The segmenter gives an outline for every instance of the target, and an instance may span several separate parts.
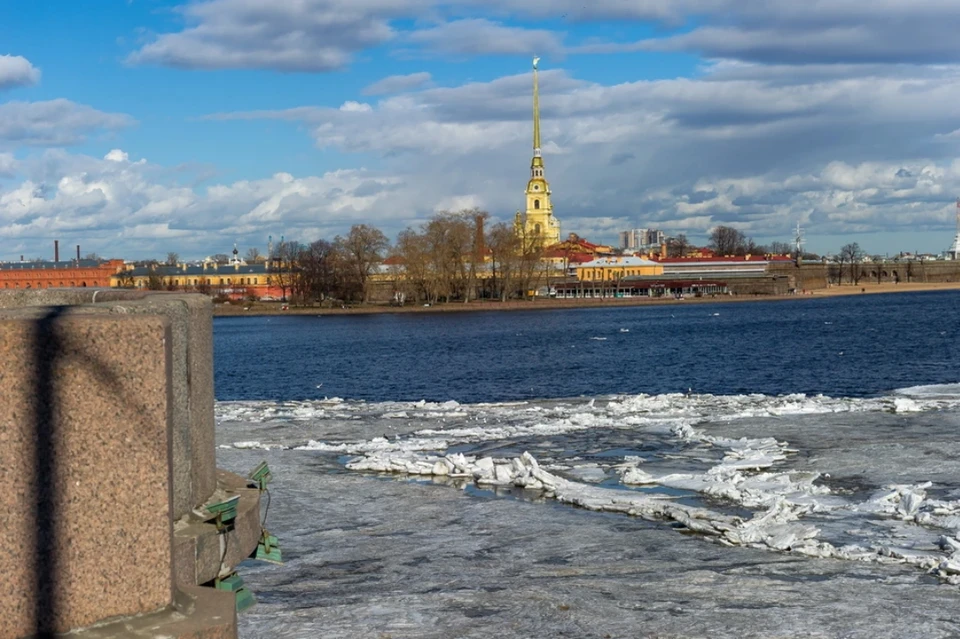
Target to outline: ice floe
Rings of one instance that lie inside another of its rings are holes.
[[[927,483],[885,485],[866,498],[833,491],[817,470],[791,470],[786,463],[797,451],[789,442],[773,437],[728,437],[718,434],[718,426],[736,420],[853,413],[913,413],[960,407],[960,385],[902,389],[883,397],[845,398],[797,394],[774,397],[756,394],[725,396],[689,393],[627,395],[537,402],[510,402],[469,405],[452,402],[367,402],[341,399],[295,402],[224,402],[216,407],[219,422],[257,422],[280,425],[276,441],[245,439],[229,445],[235,448],[287,448],[352,456],[346,467],[355,471],[461,478],[479,485],[540,491],[546,497],[581,508],[674,522],[724,544],[848,560],[911,564],[928,570],[951,583],[960,583],[960,500],[938,499],[944,493]],[[603,441],[613,432],[623,433],[620,439],[657,442],[656,463],[622,452],[600,463],[582,449],[561,458],[549,454],[551,441]],[[310,435],[311,426],[333,422],[352,423],[378,434],[399,427],[399,435],[358,436],[344,425],[340,440]],[[547,454],[545,459],[518,448],[517,442],[541,442]],[[283,440],[287,426],[307,435],[297,441]],[[497,457],[504,445],[515,452]],[[678,498],[680,493],[698,496],[694,499]],[[458,446],[469,453],[452,452]]]

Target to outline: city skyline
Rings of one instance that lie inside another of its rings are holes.
[[[870,253],[943,252],[955,235],[955,199],[960,190],[960,120],[951,109],[960,92],[960,49],[947,29],[960,8],[945,0],[895,1],[880,6],[853,1],[805,6],[778,0],[756,7],[733,2],[566,2],[387,0],[280,0],[257,7],[239,0],[184,2],[137,0],[90,7],[64,4],[55,11],[33,3],[0,10],[0,243],[0,259],[47,254],[53,239],[108,256],[159,257],[172,250],[192,259],[240,245],[264,247],[268,234],[306,241],[345,233],[355,222],[376,225],[391,236],[440,210],[479,207],[505,222],[521,207],[529,169],[531,56],[540,55],[542,132],[556,215],[567,232],[613,245],[624,228],[653,227],[703,245],[712,225],[735,225],[759,242],[788,241],[800,221],[810,251],[827,254],[854,240]]]

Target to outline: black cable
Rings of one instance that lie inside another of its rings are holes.
[[[228,534],[229,530],[225,527],[220,533],[224,539],[224,546],[223,551],[221,555],[220,565],[218,570],[217,579],[220,579],[220,574],[223,572],[225,560],[229,545],[229,536]]]
[[[264,487],[263,491],[267,494],[267,501],[262,520],[261,527],[264,530],[270,506],[271,496],[270,492],[268,488]]]

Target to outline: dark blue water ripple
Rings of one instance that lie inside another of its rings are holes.
[[[723,394],[754,393],[822,393],[837,396],[866,396],[908,386],[960,381],[960,291],[728,304],[708,304],[535,311],[347,316],[285,316],[215,319],[216,395],[219,400],[290,400],[335,397],[378,401],[419,400],[474,402],[640,393],[693,392]]]

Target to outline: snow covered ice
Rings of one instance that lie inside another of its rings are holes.
[[[287,566],[251,566],[243,571],[261,603],[240,618],[248,636],[309,637],[315,636],[480,637],[493,627],[499,636],[673,636],[946,637],[960,634],[955,614],[960,596],[960,386],[916,387],[865,400],[797,395],[642,395],[473,405],[450,402],[230,402],[217,405],[221,464],[244,472],[263,457],[276,470],[269,529],[281,538]]]

